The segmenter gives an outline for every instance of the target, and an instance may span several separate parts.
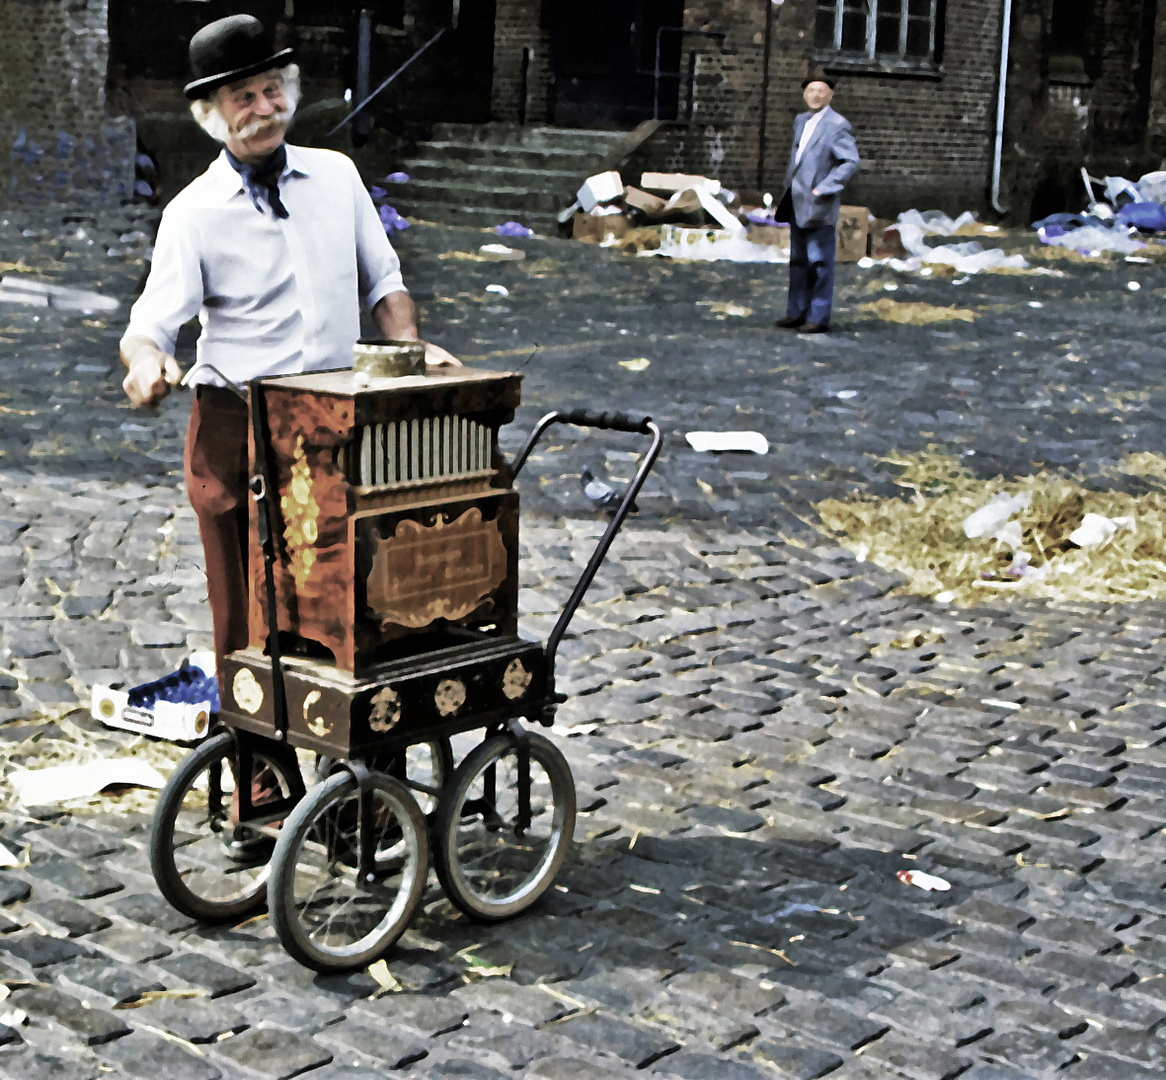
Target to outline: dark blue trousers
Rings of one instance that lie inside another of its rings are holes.
[[[790,226],[790,245],[789,286],[786,316],[828,326],[831,317],[835,253],[835,228],[832,224],[803,229],[791,221]]]

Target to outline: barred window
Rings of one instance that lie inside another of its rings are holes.
[[[818,0],[815,36],[817,50],[822,58],[892,65],[928,66],[938,62],[937,45],[940,0]]]

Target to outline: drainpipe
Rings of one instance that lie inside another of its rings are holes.
[[[768,103],[770,83],[770,61],[774,22],[774,8],[781,4],[784,0],[764,0],[766,11],[762,68],[759,141],[756,183],[759,190],[764,187],[765,161],[767,149]]]
[[[1006,209],[1000,204],[1000,191],[1007,82],[1010,42],[1012,0],[1003,0],[1002,28],[1000,62],[991,194],[991,205],[996,212],[1002,215],[1006,213]]]

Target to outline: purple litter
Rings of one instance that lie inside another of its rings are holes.
[[[402,183],[406,183],[411,179],[408,173],[398,171],[390,174],[384,178],[388,182],[397,184]]]
[[[386,190],[378,186],[374,186],[370,188],[370,195],[374,200],[384,198],[387,194]]]
[[[410,223],[391,206],[383,203],[378,210],[378,215],[387,233],[404,230],[410,227]]]
[[[496,227],[495,232],[502,237],[517,237],[524,238],[534,236],[533,230],[530,229],[517,222],[510,221]]]

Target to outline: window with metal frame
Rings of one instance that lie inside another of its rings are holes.
[[[915,69],[934,69],[939,61],[942,13],[942,0],[818,0],[815,39],[819,59],[847,66]]]

